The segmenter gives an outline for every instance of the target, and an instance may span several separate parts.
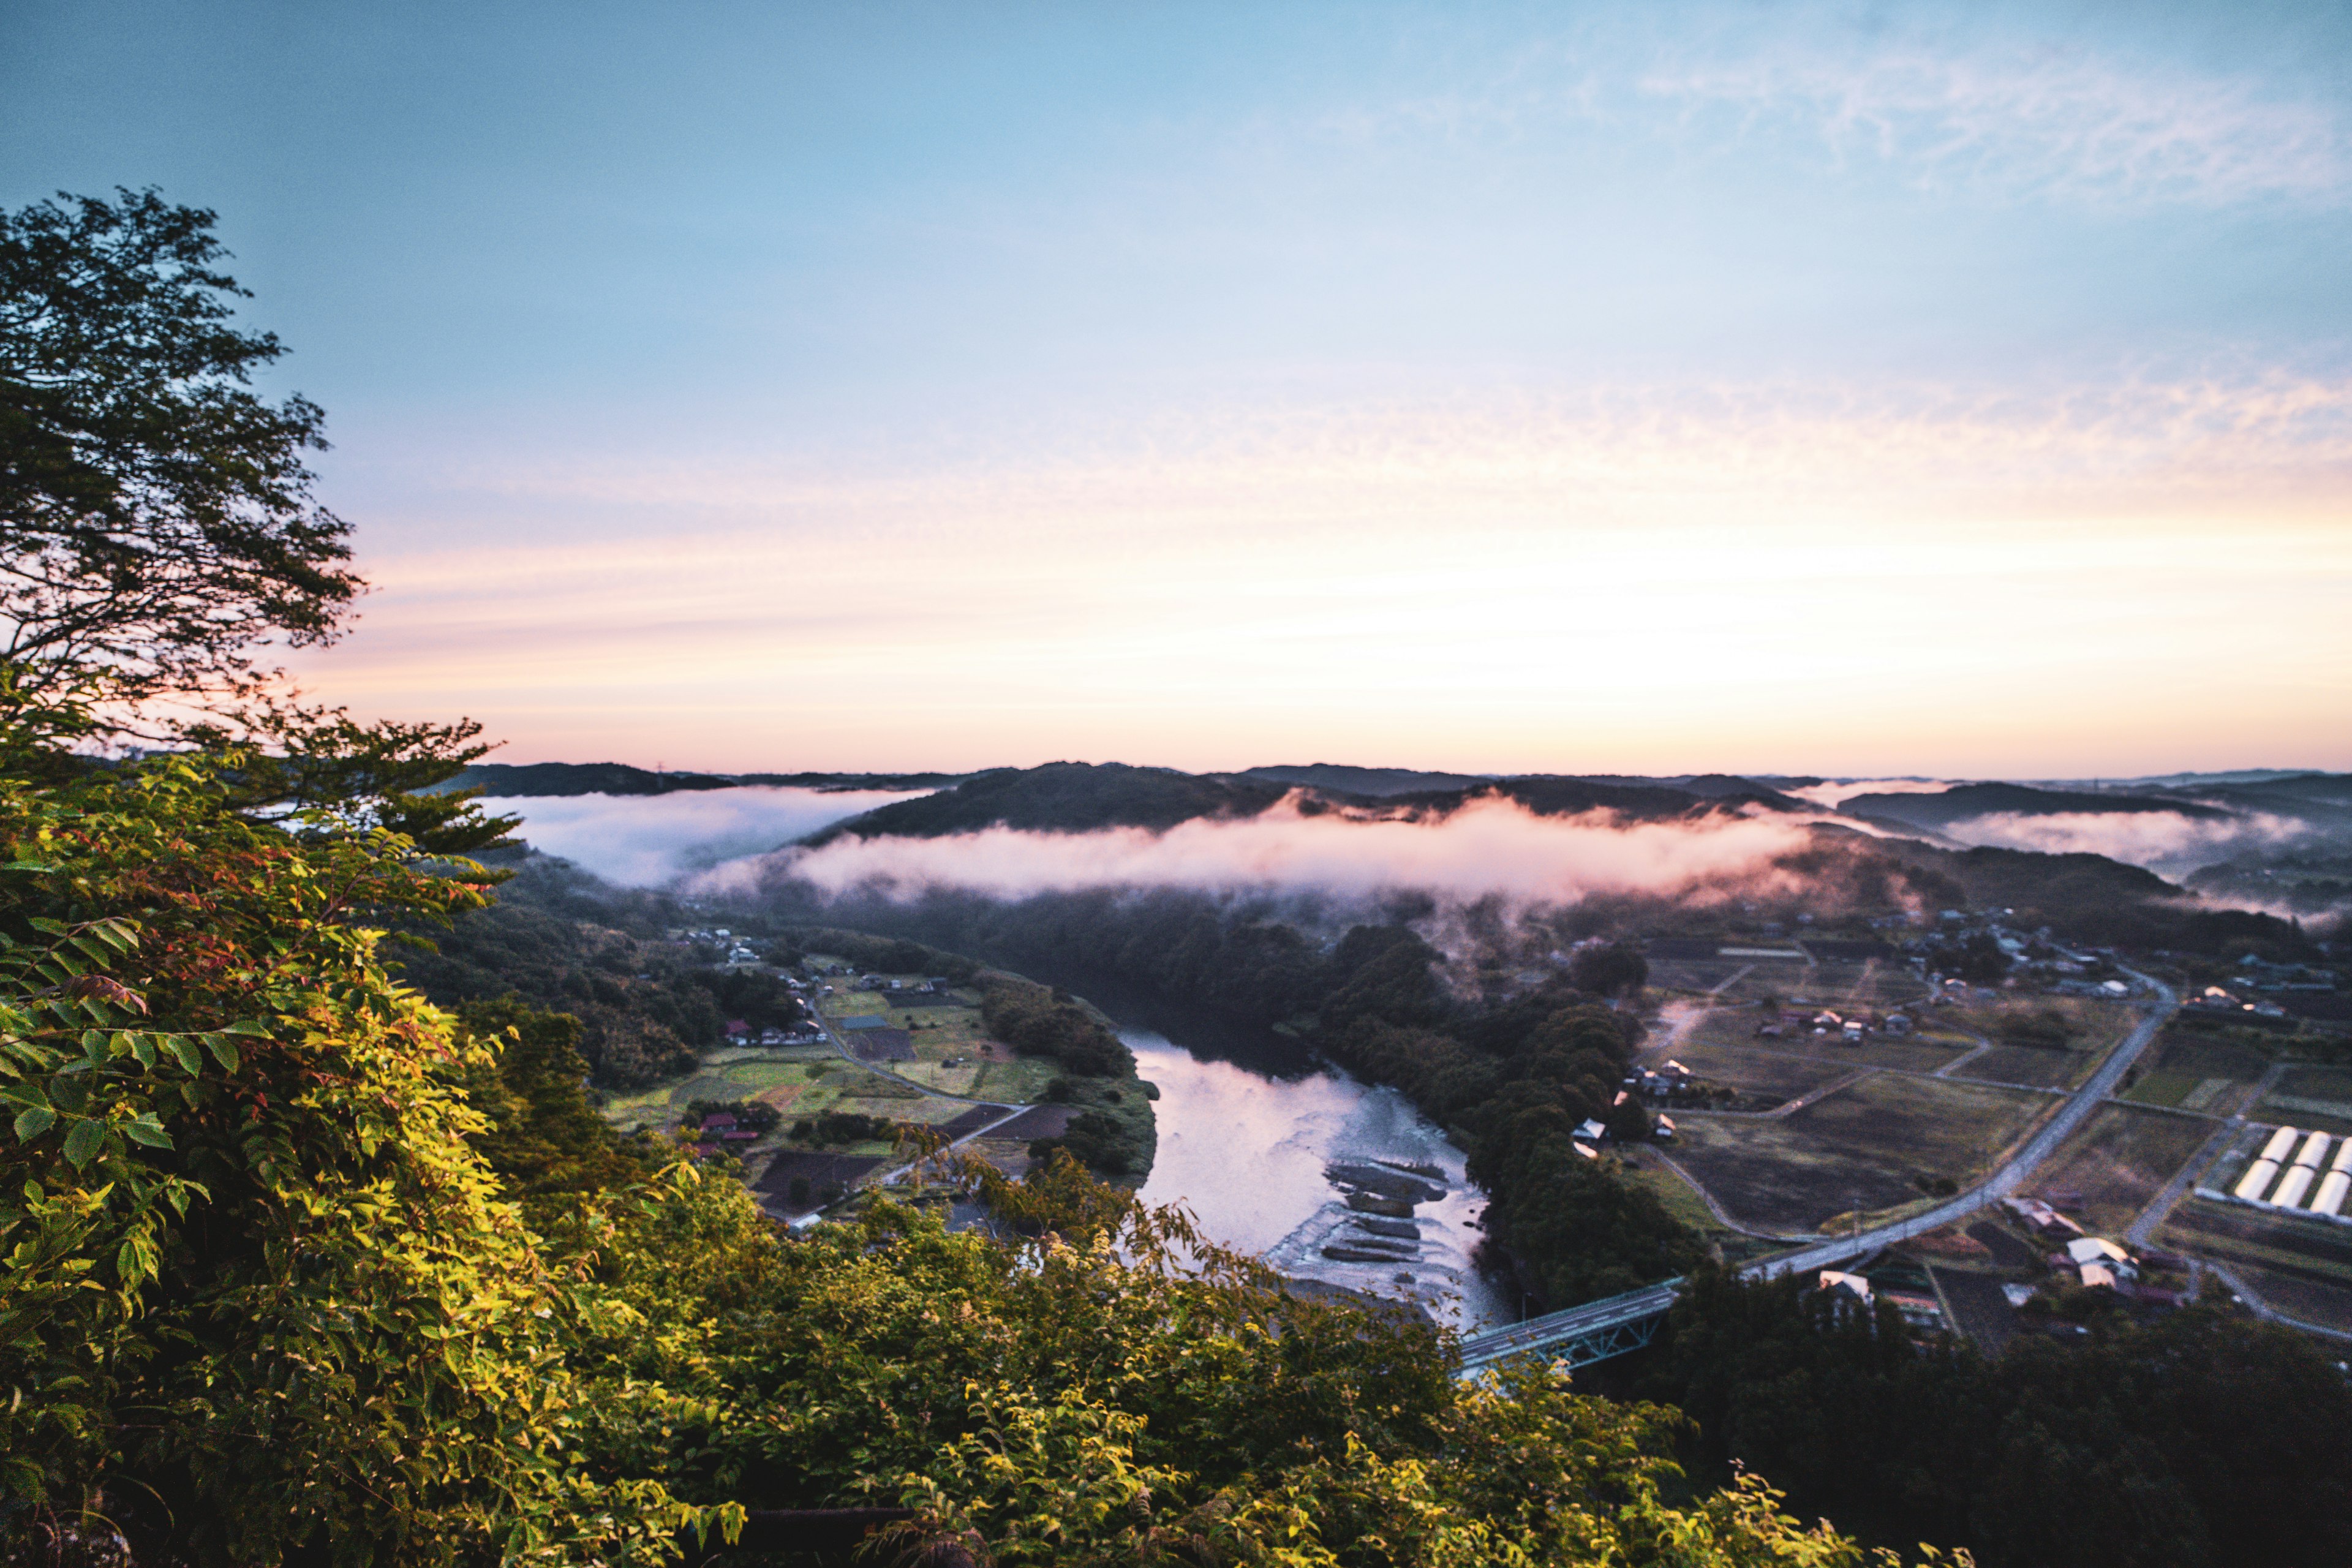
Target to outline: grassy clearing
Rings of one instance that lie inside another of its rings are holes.
[[[1726,1231],[1698,1194],[1676,1173],[1642,1150],[1626,1151],[1625,1162],[1629,1177],[1654,1194],[1675,1218],[1713,1239],[1739,1233]]]
[[[2100,1107],[2033,1175],[2034,1191],[2081,1193],[2082,1204],[2072,1211],[2093,1231],[2114,1235],[2127,1227],[2158,1193],[2202,1147],[2214,1130],[2214,1124],[2148,1110],[2113,1104]]]
[[[1811,1229],[1835,1215],[1900,1208],[1925,1195],[1920,1183],[1941,1178],[1966,1187],[2057,1103],[2048,1096],[1971,1084],[1879,1073],[1832,1093],[1779,1121],[1678,1116],[1683,1139],[1676,1156],[1733,1215],[1757,1228],[1792,1232]]]

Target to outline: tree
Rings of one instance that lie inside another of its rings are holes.
[[[1648,971],[1646,961],[1637,946],[1622,942],[1614,942],[1577,952],[1570,964],[1570,981],[1578,988],[1601,996],[1635,995],[1646,984]]]
[[[215,265],[225,257],[211,211],[168,204],[154,190],[118,192],[117,201],[66,195],[0,216],[0,619],[7,632],[0,655],[22,673],[11,699],[20,702],[78,689],[126,725],[125,713],[163,698],[249,697],[264,680],[253,651],[274,639],[292,647],[331,642],[362,582],[349,567],[348,525],[315,502],[306,453],[324,449],[322,409],[298,395],[274,405],[250,388],[251,375],[283,354],[276,335],[232,326],[233,302],[247,292]]]

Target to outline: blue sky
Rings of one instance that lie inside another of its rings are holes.
[[[18,6],[0,61],[0,200],[144,183],[217,209],[260,320],[294,347],[281,375],[331,411],[327,490],[382,586],[353,637],[304,670],[317,690],[388,713],[475,712],[510,753],[732,766],[959,766],[1076,754],[1213,767],[1318,754],[1455,767],[2104,773],[2280,762],[2352,765],[2350,289],[2352,20],[2328,7],[997,5]]]

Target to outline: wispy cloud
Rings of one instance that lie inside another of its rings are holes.
[[[1787,120],[1817,129],[1830,150],[1843,157],[1874,156],[1899,166],[1918,184],[2124,203],[2169,201],[2212,206],[2268,198],[2338,206],[2352,191],[2352,140],[2341,103],[2281,97],[2252,78],[2201,74],[2175,66],[2130,66],[2082,50],[2048,47],[1954,53],[1899,45],[1846,58],[1780,48],[1751,59],[1684,66],[1651,74],[1643,88],[1659,98],[1732,109],[1752,123]]]

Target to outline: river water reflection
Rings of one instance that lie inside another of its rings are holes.
[[[1380,1294],[1412,1296],[1464,1332],[1513,1317],[1469,1260],[1480,1233],[1468,1223],[1485,1208],[1485,1194],[1467,1183],[1462,1154],[1395,1089],[1366,1086],[1339,1072],[1304,1067],[1277,1077],[1255,1064],[1199,1055],[1152,1030],[1126,1026],[1120,1035],[1135,1052],[1141,1077],[1158,1086],[1158,1154],[1141,1196],[1155,1205],[1180,1204],[1192,1212],[1212,1238],[1264,1258],[1283,1272]]]

